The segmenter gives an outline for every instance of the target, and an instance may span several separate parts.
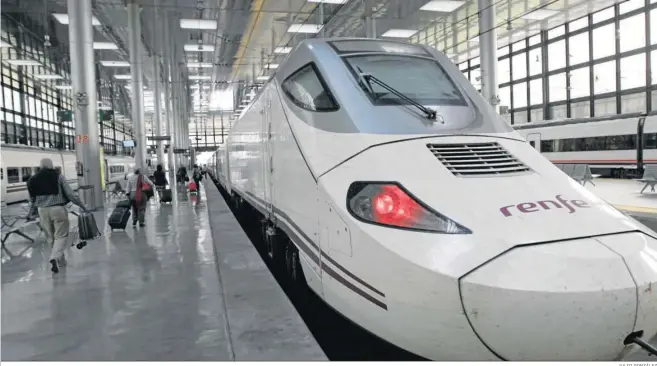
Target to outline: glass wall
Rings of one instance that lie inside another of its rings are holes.
[[[512,124],[517,124],[550,119],[591,117],[626,113],[651,111],[657,108],[657,76],[653,76],[652,70],[657,64],[657,0],[629,0],[546,30],[537,30],[534,35],[509,42],[499,42],[508,44],[498,49],[498,63],[500,110]],[[465,60],[456,60],[458,67],[479,90],[481,83],[479,57],[473,57]],[[444,38],[436,44],[417,36],[412,41],[430,45],[442,50],[454,51],[453,45],[459,42],[464,45],[468,43],[461,40]],[[472,31],[464,32],[464,40],[472,41],[471,35],[479,30],[473,27]],[[476,5],[467,8],[461,11],[476,13]]]
[[[70,150],[75,150],[75,122],[58,119],[58,112],[73,110],[68,59],[68,49],[62,45],[45,49],[44,40],[35,35],[44,33],[32,28],[40,26],[25,18],[20,23],[10,15],[3,13],[1,37],[3,45],[0,49],[1,54],[0,73],[1,77],[0,100],[1,141],[4,143]],[[104,146],[106,154],[127,154],[121,142],[126,139],[132,139],[132,130],[129,125],[115,122],[114,117],[101,119],[99,115],[99,134],[101,146]],[[112,114],[112,85],[104,80],[99,80],[99,110]],[[60,75],[62,79],[48,79],[53,75]],[[51,42],[55,45],[59,42],[51,36]],[[58,56],[66,53],[66,58]],[[25,61],[33,62],[26,66]],[[23,31],[11,32],[10,29]]]

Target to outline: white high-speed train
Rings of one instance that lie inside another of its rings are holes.
[[[25,201],[29,198],[26,183],[30,176],[37,171],[41,159],[50,158],[57,169],[59,167],[73,189],[77,189],[78,184],[76,170],[76,152],[34,147],[22,145],[3,144],[1,148],[0,174],[2,182],[2,201],[9,204]],[[112,183],[122,179],[134,169],[135,163],[134,158],[119,156],[106,156],[104,158],[104,172],[105,180]]]
[[[513,126],[533,146],[552,162],[556,164],[589,164],[593,171],[601,174],[620,178],[625,177],[627,173],[636,174],[637,168],[647,164],[657,164],[657,115],[640,116],[635,115],[594,118],[550,121]]]
[[[255,208],[261,215],[272,261],[302,286],[306,284],[335,310],[373,334],[420,356],[437,360],[610,360],[620,359],[637,347],[625,345],[639,335],[650,339],[657,331],[657,234],[600,199],[565,175],[502,120],[447,58],[429,47],[390,41],[355,39],[317,39],[303,41],[285,60],[235,123],[225,144],[211,159],[215,176],[240,208]]]

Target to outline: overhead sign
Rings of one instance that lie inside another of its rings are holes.
[[[187,151],[187,149],[181,148],[176,148],[178,149],[173,149],[173,151],[175,154],[186,153]]]
[[[171,137],[167,135],[165,136],[147,136],[148,141],[149,140],[156,141],[168,141],[172,138]]]
[[[112,110],[100,110],[99,113],[99,120],[102,121],[111,121],[114,116],[114,111]]]
[[[71,122],[73,114],[71,110],[61,110],[57,112],[57,117],[59,122]]]

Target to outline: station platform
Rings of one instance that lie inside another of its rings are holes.
[[[657,192],[650,192],[649,188],[642,193],[641,191],[645,184],[640,182],[628,179],[613,179],[597,178],[593,180],[594,185],[586,182],[585,188],[614,206],[618,209],[634,216],[644,216],[657,218]]]
[[[96,219],[103,236],[80,250],[73,247],[66,252],[68,265],[52,275],[46,262],[50,251],[38,227],[26,228],[26,233],[36,239],[34,244],[19,236],[9,239],[2,251],[1,330],[1,361],[157,361],[303,360],[308,361],[327,360],[325,355],[233,216],[217,189],[211,182],[204,185],[198,197],[182,190],[175,193],[173,204],[160,204],[154,199],[148,205],[145,228],[133,228],[130,223],[125,231],[111,231],[105,225],[107,216],[117,201],[106,203],[105,210],[96,212]],[[71,226],[77,225],[77,219],[71,214]]]

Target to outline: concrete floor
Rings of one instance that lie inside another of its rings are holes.
[[[272,359],[283,360],[322,360],[324,356],[305,326],[289,303],[283,303],[276,314],[287,319],[287,326],[306,342],[298,347],[287,346],[278,351],[272,350],[271,343],[297,343],[297,339],[267,339],[278,335],[258,333],[258,317],[246,312],[228,314],[224,293],[254,301],[266,302],[270,305],[259,304],[266,311],[276,307],[281,298],[287,299],[280,288],[262,290],[259,295],[254,284],[249,295],[238,288],[223,289],[218,272],[214,242],[226,242],[221,238],[213,238],[205,194],[203,189],[200,197],[191,197],[182,191],[173,204],[161,205],[152,200],[148,208],[145,228],[133,228],[130,223],[126,231],[104,231],[104,235],[81,250],[70,248],[67,253],[68,265],[58,274],[52,274],[46,264],[49,252],[42,234],[32,247],[22,238],[12,239],[2,257],[1,327],[2,361],[21,360],[83,361],[208,360]],[[230,323],[246,323],[252,330],[248,344],[230,332]],[[105,226],[107,209],[96,216],[99,227]],[[230,237],[239,239],[239,234],[232,233]],[[246,237],[237,223],[235,227]],[[71,223],[78,223],[73,216]]]

